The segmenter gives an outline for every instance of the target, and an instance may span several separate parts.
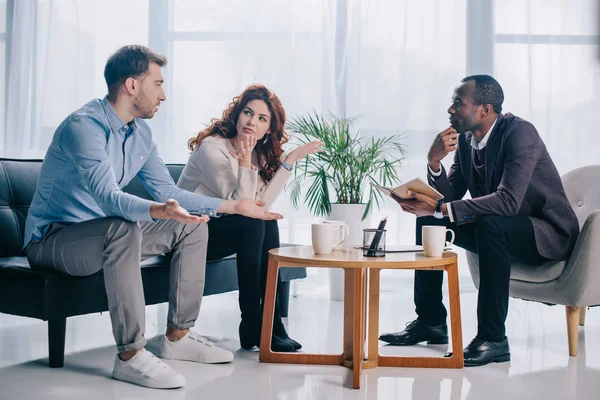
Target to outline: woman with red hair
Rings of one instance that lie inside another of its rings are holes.
[[[178,186],[196,193],[224,199],[250,198],[264,201],[269,208],[291,175],[291,170],[294,163],[310,154],[318,152],[323,143],[316,141],[296,148],[283,159],[283,145],[289,140],[284,130],[286,118],[285,111],[278,97],[262,85],[256,84],[248,87],[228,105],[221,119],[213,119],[208,127],[189,140],[188,147],[192,152],[178,182]],[[241,348],[248,349],[259,346],[262,321],[262,300],[264,296],[269,250],[280,246],[277,221],[264,221],[236,215],[228,215],[211,219],[208,224],[209,236],[207,259],[212,260],[236,254],[239,292],[239,301],[242,317],[239,330]],[[273,326],[272,351],[291,352],[300,349],[301,345],[289,337],[281,319],[277,299]]]

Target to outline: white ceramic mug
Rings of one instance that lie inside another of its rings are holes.
[[[446,246],[452,245],[455,239],[455,233],[450,229],[448,229],[444,226],[422,226],[422,243],[425,256],[430,257],[441,257]],[[446,233],[451,232],[451,241],[446,243]]]
[[[321,222],[324,224],[331,224],[340,229],[339,233],[336,232],[336,241],[340,241],[338,245],[334,246],[334,249],[341,249],[344,242],[348,237],[350,232],[349,229],[348,225],[345,224],[344,221],[334,220],[325,220]]]
[[[341,229],[336,227],[332,224],[322,224],[316,223],[312,225],[312,246],[315,254],[330,254],[335,246],[340,244],[340,241],[336,241],[336,235],[341,235]]]

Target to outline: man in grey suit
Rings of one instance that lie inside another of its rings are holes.
[[[510,360],[510,351],[505,331],[505,324],[508,308],[511,259],[534,265],[540,265],[550,260],[566,260],[573,249],[579,230],[578,221],[568,201],[558,172],[533,124],[509,113],[502,115],[503,89],[493,77],[486,75],[474,75],[464,78],[454,92],[452,104],[448,110],[451,126],[436,136],[428,154],[428,182],[445,196],[439,203],[427,196],[415,193],[416,201],[396,199],[403,210],[418,215],[416,232],[417,244],[421,244],[421,231],[423,225],[445,225],[456,232],[456,245],[478,254],[481,275],[478,297],[478,334],[465,349],[464,357],[466,367]],[[418,318],[409,324],[403,332],[383,334],[379,339],[394,345],[412,345],[422,342],[433,344],[448,344],[446,319],[447,313],[442,301],[443,271],[416,271],[414,299]],[[448,174],[440,161],[455,149],[454,160]],[[472,199],[462,199],[468,190]]]

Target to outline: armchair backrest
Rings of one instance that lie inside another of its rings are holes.
[[[592,165],[578,168],[567,173],[562,176],[562,181],[569,201],[577,217],[581,228],[589,215],[594,211],[600,209],[600,165]]]

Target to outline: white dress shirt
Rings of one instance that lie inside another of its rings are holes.
[[[476,136],[472,134],[471,141],[471,146],[476,150],[483,150],[486,146],[492,131],[497,121],[497,117],[492,125],[481,140],[477,140]],[[448,215],[450,222],[454,222],[454,220],[452,212],[451,203],[447,203],[447,209]],[[442,175],[442,171],[441,167],[438,172],[434,172],[428,164],[429,173],[434,177],[438,177]]]

